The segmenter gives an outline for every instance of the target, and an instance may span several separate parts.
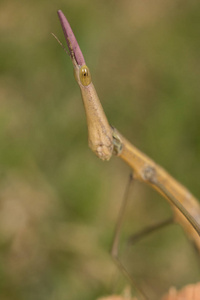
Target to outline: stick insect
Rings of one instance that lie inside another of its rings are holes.
[[[171,176],[160,166],[130,143],[116,128],[110,126],[103,109],[91,79],[91,75],[79,46],[71,28],[64,14],[59,9],[58,14],[67,43],[69,54],[73,64],[75,78],[80,88],[86,115],[88,130],[88,142],[91,149],[100,159],[108,161],[114,154],[127,163],[133,169],[133,179],[140,181],[154,189],[164,197],[170,203],[173,213],[173,221],[182,226],[187,235],[194,243],[200,253],[200,205],[197,199],[182,185]],[[115,232],[111,253],[116,263],[126,276],[129,277],[127,270],[120,261],[118,253],[118,249],[122,216],[125,207],[123,207],[120,214],[119,219]],[[148,299],[141,290],[140,291],[144,299]]]

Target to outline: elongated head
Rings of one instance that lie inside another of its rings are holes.
[[[113,149],[113,143],[112,130],[109,124],[93,84],[92,83],[90,71],[85,62],[83,55],[75,37],[71,28],[67,20],[62,12],[58,10],[58,15],[62,26],[69,50],[69,52],[74,68],[74,75],[77,82],[80,88],[86,114],[88,129],[88,136],[89,146],[92,150],[100,159],[105,160],[109,160],[112,155]]]

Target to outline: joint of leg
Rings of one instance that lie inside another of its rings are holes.
[[[154,183],[156,182],[156,177],[157,173],[156,170],[153,166],[147,165],[143,170],[142,172],[142,176],[144,180],[149,182]]]

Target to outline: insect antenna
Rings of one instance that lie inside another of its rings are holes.
[[[70,56],[71,56],[67,49],[66,49],[62,43],[54,33],[51,33],[52,35],[57,41],[61,46],[66,53]]]

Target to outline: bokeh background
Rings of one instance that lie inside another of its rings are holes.
[[[87,143],[87,131],[84,112],[79,90],[74,78],[70,59],[51,35],[53,31],[63,43],[64,38],[56,11],[62,9],[72,26],[92,74],[93,80],[109,121],[140,149],[159,163],[191,190],[194,195],[200,196],[199,174],[200,148],[200,83],[200,2],[183,0],[148,1],[132,0],[92,0],[12,1],[1,0],[0,5],[0,212],[0,300],[64,300],[93,299],[106,294],[121,293],[128,283],[115,266],[109,255],[109,251],[120,205],[130,172],[129,168],[117,158],[112,158],[110,162],[101,162],[89,149]],[[198,257],[179,226],[171,226],[152,235],[134,247],[125,247],[129,235],[146,226],[160,221],[172,215],[168,204],[154,192],[138,183],[132,187],[122,234],[121,258],[135,279],[154,300],[172,285],[180,287],[188,283],[195,283],[200,278]]]

